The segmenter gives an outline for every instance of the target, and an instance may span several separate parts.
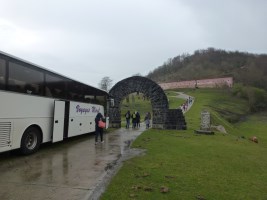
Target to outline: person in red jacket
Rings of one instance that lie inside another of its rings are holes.
[[[100,138],[102,144],[104,142],[103,137],[103,128],[99,127],[98,124],[101,119],[103,121],[104,118],[102,114],[100,112],[96,115],[95,120],[95,131],[96,129],[95,134],[95,144],[98,144],[98,138],[100,134]]]

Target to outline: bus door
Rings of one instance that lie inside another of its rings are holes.
[[[64,132],[64,127],[65,109],[65,101],[61,101],[55,100],[54,105],[54,113],[53,130],[53,135],[52,140],[53,144],[55,142],[61,141],[63,140]]]

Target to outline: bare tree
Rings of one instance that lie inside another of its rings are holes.
[[[137,73],[133,75],[131,76],[142,76],[141,73]]]
[[[113,80],[106,76],[107,77],[103,77],[99,84],[99,88],[108,92],[110,89],[111,89]]]

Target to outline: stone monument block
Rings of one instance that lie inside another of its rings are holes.
[[[201,114],[201,130],[210,130],[211,123],[210,122],[210,113],[207,111],[202,111]]]

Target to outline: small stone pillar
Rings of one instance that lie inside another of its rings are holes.
[[[201,123],[200,130],[195,130],[194,132],[197,134],[203,134],[210,135],[214,135],[214,132],[210,130],[211,124],[210,117],[210,113],[207,111],[202,111],[201,114]]]
[[[202,111],[201,114],[201,130],[210,130],[211,123],[210,120],[210,113],[207,111]]]

